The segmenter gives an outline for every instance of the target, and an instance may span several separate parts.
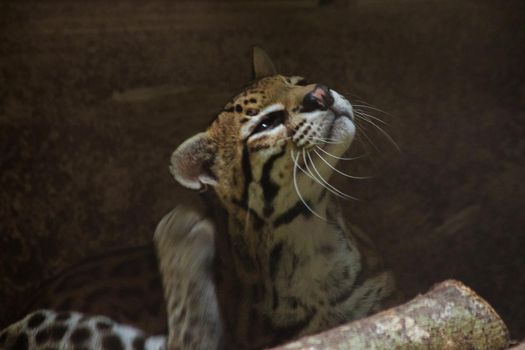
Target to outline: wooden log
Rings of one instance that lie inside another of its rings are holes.
[[[525,340],[522,341],[522,342],[518,344],[514,344],[514,346],[512,346],[512,347],[508,349],[511,350],[525,350]]]
[[[425,349],[440,349],[453,350],[460,349],[495,350],[508,348],[509,340],[509,333],[505,324],[491,306],[473,291],[460,282],[453,280],[448,280],[434,286],[428,293],[416,297],[407,303],[384,311],[366,318],[314,335],[304,337],[296,341],[274,348],[274,350],[292,350],[299,349],[318,350],[341,349],[358,350]]]

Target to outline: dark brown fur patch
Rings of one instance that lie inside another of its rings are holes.
[[[86,327],[82,327],[74,330],[71,335],[70,338],[73,343],[78,345],[84,342],[89,339],[91,335],[91,331],[87,328]]]
[[[43,323],[45,321],[46,317],[45,315],[39,312],[34,314],[28,319],[27,326],[29,329],[33,329],[37,327]]]
[[[259,112],[259,110],[257,109],[249,108],[248,110],[247,108],[246,114],[249,116],[254,116],[258,114]],[[241,124],[249,120],[251,119],[241,119]]]
[[[12,348],[10,349],[15,350],[27,350],[28,348],[28,338],[26,334],[24,333],[20,333],[22,334],[19,334]]]
[[[37,344],[41,344],[44,343],[49,340],[56,341],[56,342],[60,341],[66,332],[68,328],[64,325],[53,325],[39,331],[35,336],[35,340]]]
[[[41,344],[45,342],[49,339],[49,334],[47,330],[47,328],[36,333],[35,338],[36,344]]]
[[[59,313],[58,313],[55,319],[55,321],[62,322],[67,320],[71,317],[71,313],[69,312],[61,312]]]
[[[110,323],[106,321],[98,321],[96,324],[96,328],[101,331],[107,330],[111,329],[113,325]]]
[[[67,326],[61,325],[55,325],[51,327],[50,327],[49,331],[50,335],[50,338],[55,341],[60,341],[66,332],[67,330]]]
[[[132,346],[134,350],[144,350],[145,340],[143,336],[138,336],[135,338],[134,339],[132,343]]]
[[[116,335],[115,334],[111,334],[104,337],[102,341],[102,348],[105,350],[124,350],[124,347],[120,338]]]

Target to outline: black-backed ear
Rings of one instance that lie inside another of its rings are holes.
[[[253,75],[254,79],[256,79],[268,76],[276,75],[277,73],[274,65],[272,61],[266,52],[262,48],[255,46],[253,49]]]
[[[184,141],[172,154],[171,159],[170,172],[180,184],[188,188],[198,190],[202,189],[208,185],[215,186],[217,183],[217,179],[210,169],[214,162],[216,147],[204,131]]]

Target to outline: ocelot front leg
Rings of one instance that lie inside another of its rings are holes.
[[[167,346],[169,350],[180,349],[219,349],[222,333],[221,319],[213,275],[214,245],[214,228],[211,222],[195,210],[179,206],[166,215],[158,225],[154,237],[164,289],[169,330]]]

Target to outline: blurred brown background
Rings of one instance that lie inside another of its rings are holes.
[[[400,286],[411,296],[446,278],[459,278],[493,304],[507,322],[515,338],[525,338],[525,162],[525,10],[520,1],[470,1],[364,0],[320,2],[307,0],[269,1],[80,1],[50,0],[0,3],[0,327],[20,317],[19,307],[41,282],[63,268],[93,254],[150,241],[157,220],[176,203],[191,194],[175,185],[167,170],[170,153],[182,140],[204,127],[210,119],[250,78],[250,48],[255,44],[265,47],[283,73],[305,76],[351,96],[356,95],[390,114],[369,110],[373,115],[387,120],[392,126],[387,128],[401,148],[400,154],[381,132],[370,133],[372,157],[343,165],[353,174],[378,176],[368,181],[336,181],[350,193],[364,200],[345,205],[349,218],[371,234],[398,275]]]

